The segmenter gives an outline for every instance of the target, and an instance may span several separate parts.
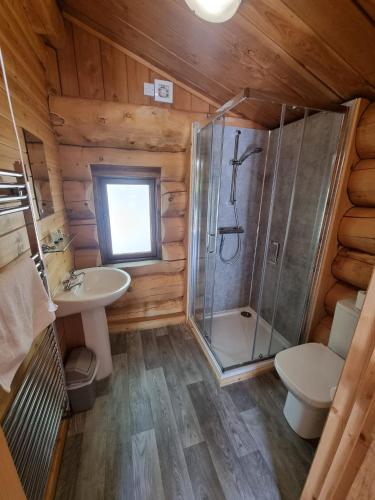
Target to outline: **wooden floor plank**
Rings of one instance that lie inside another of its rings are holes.
[[[195,497],[195,500],[224,500],[225,497],[215,469],[206,443],[200,443],[184,450],[186,460]]]
[[[74,415],[70,418],[68,432],[68,436],[70,436],[78,434],[82,434],[84,431],[86,416],[86,412],[81,412]]]
[[[94,500],[104,498],[105,480],[106,447],[107,443],[106,437],[109,424],[108,420],[109,408],[109,396],[103,396],[96,399],[95,405],[90,411],[86,413],[86,417],[82,443],[81,456],[77,477],[75,499],[78,500],[87,500],[87,498]]]
[[[217,409],[223,424],[227,432],[232,445],[238,457],[243,456],[257,449],[255,441],[249,433],[231,396],[228,390],[220,388],[214,375],[208,366],[207,361],[201,351],[195,340],[189,340],[185,342],[184,348],[189,351],[191,357],[193,357],[208,388]],[[245,400],[248,396],[251,397],[250,392],[247,387],[243,386],[244,392],[241,399]]]
[[[182,325],[178,325],[183,335],[184,340],[190,340],[194,338],[193,334],[189,326],[185,324],[180,324]]]
[[[104,498],[122,499],[131,500],[134,498],[133,471],[131,448],[132,441],[131,437],[131,423],[129,401],[128,367],[127,354],[120,354],[113,357],[113,365],[114,371],[111,378],[111,391],[110,398],[108,402],[110,409],[110,418],[108,423],[105,470],[105,493]]]
[[[132,436],[132,454],[134,477],[134,484],[135,500],[165,500],[164,490],[162,482],[156,440],[154,430],[149,430]]]
[[[156,341],[156,336],[154,330],[146,330],[141,333],[142,345],[143,349],[144,361],[146,370],[157,368],[161,367],[161,363],[158,348]]]
[[[168,335],[168,332],[167,327],[158,327],[160,328],[155,328],[155,333],[156,337],[161,336]]]
[[[283,498],[294,500],[299,498],[304,482],[308,472],[300,461],[295,451],[288,443],[273,419],[264,414],[259,408],[254,408],[242,413],[242,416],[247,425],[249,430],[257,444],[258,448],[267,464],[269,469],[277,484]]]
[[[226,497],[232,500],[249,500],[255,498],[250,486],[247,481],[234,450],[231,444],[217,411],[213,400],[203,382],[199,382],[188,386],[190,394],[201,428],[209,449],[217,474]]]
[[[162,361],[164,373],[172,405],[175,418],[182,444],[184,448],[192,446],[203,441],[203,439],[193,405],[192,405],[189,393],[186,386],[182,381],[179,375],[179,364],[168,336],[157,337],[157,343]]]
[[[206,360],[195,340],[185,341],[184,347],[186,351],[189,351],[190,356],[194,358],[195,362],[206,385],[209,389],[211,395],[215,396],[213,400],[218,411],[223,424],[227,432],[232,445],[238,457],[243,456],[256,450],[257,446],[252,436],[248,432],[246,426],[242,420],[240,412],[233,401],[231,394],[237,393],[237,399],[237,404],[242,396],[243,403],[251,407],[255,404],[251,397],[251,393],[245,385],[241,385],[240,390],[231,389],[231,392],[220,388],[215,377],[209,368]],[[238,395],[241,391],[243,396]]]
[[[249,432],[239,412],[228,393],[222,390],[218,394],[214,401],[216,408],[233,447],[238,458],[257,450],[257,446],[255,440]]]
[[[56,490],[55,500],[74,500],[75,498],[76,487],[81,455],[83,434],[74,434],[67,437],[64,448],[63,457],[60,469]]]
[[[162,367],[157,369],[147,371],[147,380],[150,393],[152,410],[155,428],[155,432],[165,494],[167,499],[181,499],[188,500],[194,498],[191,484],[181,442],[179,436],[167,387]]]
[[[115,334],[110,334],[109,336],[112,356],[125,353],[127,350],[127,333],[117,333]]]
[[[186,384],[192,384],[202,380],[202,374],[198,367],[196,362],[193,356],[191,355],[190,350],[186,349],[186,341],[182,332],[179,325],[169,326],[168,328],[169,336],[171,340],[173,348],[175,352],[180,366],[180,370],[181,376]]]
[[[284,417],[283,412],[287,391],[285,387],[277,377],[271,372],[255,379],[246,381],[251,395],[257,406],[263,413],[263,418],[268,421],[273,421],[273,427],[278,429],[278,436],[283,435],[283,443],[293,450],[298,462],[305,465],[305,468],[309,468],[315,452],[317,441],[309,441],[301,439],[291,428]]]
[[[252,397],[251,396],[249,388],[247,384],[243,382],[237,382],[239,383],[232,384],[223,388],[223,392],[228,393],[239,412],[245,411],[249,409],[254,408],[256,405]]]
[[[246,471],[249,483],[250,483],[255,496],[255,498],[265,500],[280,500],[281,497],[277,483],[270,471],[266,462],[262,455],[258,450],[240,458],[241,463],[244,471]]]
[[[131,500],[146,498],[171,500],[178,499],[248,499],[293,500],[299,498],[315,449],[313,444],[300,438],[291,430],[282,413],[287,391],[279,379],[270,373],[221,389],[197,342],[186,333],[185,325],[173,328],[155,329],[152,335],[132,331],[116,344],[115,350],[120,353],[113,356],[114,373],[104,388],[100,386],[93,410],[74,416],[71,420],[56,495],[57,500],[86,500],[90,499]]]
[[[193,358],[201,376],[210,391],[210,393],[216,396],[222,390],[219,385],[218,381],[212,370],[209,366],[207,361],[200,347],[195,339],[185,341],[184,346],[185,350],[189,352],[189,355]]]
[[[153,428],[153,422],[150,403],[147,388],[146,375],[141,338],[139,331],[127,334],[127,341],[128,368],[129,372],[129,395],[130,411],[132,426],[132,435]]]

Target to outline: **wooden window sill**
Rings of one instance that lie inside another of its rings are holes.
[[[142,267],[149,266],[162,262],[162,259],[156,259],[152,260],[143,260],[127,262],[119,263],[107,264],[103,266],[105,267],[110,267],[120,269],[129,269]]]

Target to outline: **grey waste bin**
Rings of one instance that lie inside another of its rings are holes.
[[[76,413],[89,410],[94,405],[96,394],[96,383],[95,379],[98,366],[98,362],[95,353],[85,347],[73,348],[69,355],[65,365],[65,373],[67,386],[67,390],[71,406],[72,412]]]

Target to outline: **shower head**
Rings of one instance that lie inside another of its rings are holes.
[[[238,164],[240,165],[249,157],[254,154],[257,154],[263,151],[261,147],[252,147],[250,144],[238,160]]]

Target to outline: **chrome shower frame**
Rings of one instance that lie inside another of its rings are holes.
[[[257,368],[253,366],[272,361],[273,355],[260,361],[252,359],[247,363],[238,367],[231,367],[228,372],[223,368],[215,352],[211,349],[210,340],[206,338],[194,320],[194,295],[197,276],[197,250],[194,237],[196,237],[199,206],[197,195],[194,188],[197,184],[197,177],[199,170],[197,153],[199,148],[198,139],[199,133],[204,127],[225,116],[240,104],[250,99],[260,100],[266,103],[273,103],[279,105],[283,113],[288,106],[293,109],[302,108],[306,113],[329,111],[346,115],[341,125],[340,138],[332,172],[330,188],[326,198],[326,202],[334,197],[337,187],[337,181],[342,171],[342,161],[343,137],[346,133],[348,118],[348,107],[343,105],[331,105],[324,108],[313,104],[309,106],[296,102],[291,103],[282,101],[272,93],[256,91],[246,87],[237,95],[221,107],[202,124],[194,123],[192,130],[193,137],[192,154],[192,172],[190,178],[190,190],[191,196],[189,233],[188,272],[187,319],[218,377],[222,379],[229,379],[234,373],[249,372]],[[309,312],[308,308],[315,282],[321,253],[321,249],[324,244],[330,217],[330,203],[326,203],[322,223],[320,227],[320,237],[313,270],[309,277],[310,291],[306,300],[306,305],[301,332],[308,321]],[[216,234],[213,243],[211,235],[207,235],[207,248],[216,252]],[[270,243],[270,235],[268,230],[264,253],[267,254]],[[259,219],[256,234],[258,240],[259,226]],[[251,275],[254,275],[255,258]],[[264,282],[264,268],[261,275]],[[263,178],[262,193],[263,198],[264,179]],[[265,161],[267,161],[268,152],[267,148]],[[215,206],[210,209],[215,211]]]

